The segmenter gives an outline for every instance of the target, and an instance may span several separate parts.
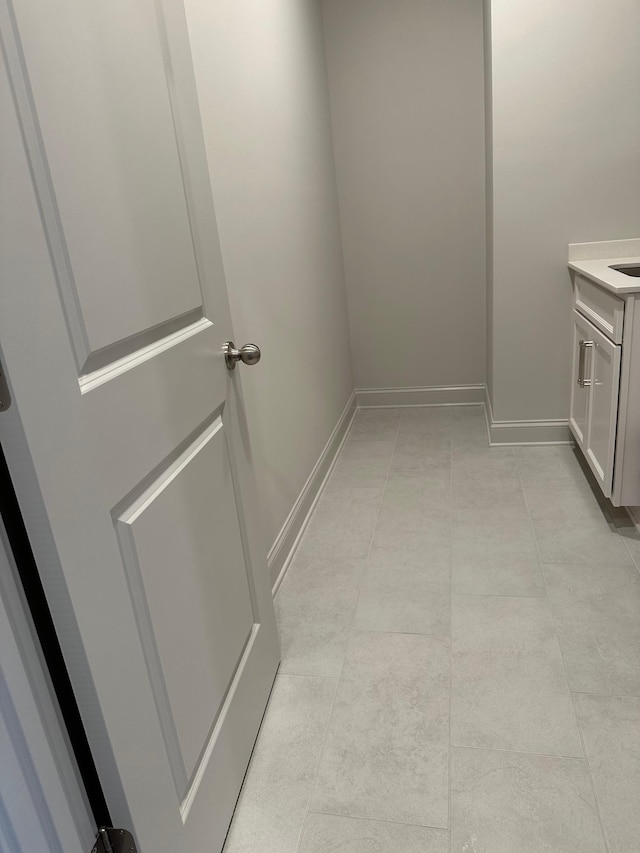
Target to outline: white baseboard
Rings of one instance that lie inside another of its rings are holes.
[[[485,387],[485,409],[490,445],[520,445],[553,444],[569,445],[573,443],[573,438],[568,425],[568,420],[544,420],[498,421],[494,419],[489,395]]]
[[[329,439],[268,554],[267,560],[274,595],[279,586],[288,566],[290,560],[306,525],[307,520],[314,508],[344,440],[356,411],[356,395],[353,391]]]
[[[370,389],[356,389],[356,396],[358,408],[366,408],[418,406],[470,405],[483,403],[485,386],[480,384],[477,385],[449,386],[437,386],[417,388],[392,388]]]

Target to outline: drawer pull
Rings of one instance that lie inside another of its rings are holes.
[[[586,355],[586,348],[594,348],[594,341],[579,340],[579,362],[577,383],[579,387],[584,388],[591,385],[591,380],[584,378]]]

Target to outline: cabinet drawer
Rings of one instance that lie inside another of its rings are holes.
[[[615,296],[584,277],[576,273],[574,280],[574,306],[579,311],[594,325],[616,344],[620,344],[622,340],[624,312],[624,301]]]

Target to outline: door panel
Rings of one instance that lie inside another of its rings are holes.
[[[119,513],[115,522],[128,580],[134,594],[139,629],[143,640],[157,705],[165,705],[161,716],[166,741],[175,739],[168,750],[180,800],[185,798],[188,780],[192,779],[252,630],[254,618],[247,574],[236,570],[235,557],[243,551],[222,420],[219,416],[153,483]]]
[[[117,824],[132,828],[142,851],[195,853],[220,851],[278,664],[278,643],[259,520],[241,388],[242,369],[227,372],[221,345],[233,338],[182,4],[177,0],[93,4],[64,0],[50,9],[33,0],[0,1],[0,26],[8,76],[0,75],[3,177],[0,211],[2,281],[0,292],[0,354],[11,388],[13,404],[0,418],[0,434],[112,817]]]
[[[594,328],[595,333],[592,338],[594,342],[593,355],[591,367],[591,400],[590,423],[587,457],[593,472],[601,483],[606,498],[611,495],[615,446],[620,366],[620,348]]]
[[[589,340],[589,331],[587,322],[580,313],[574,310],[573,315],[573,362],[571,391],[570,414],[569,423],[578,445],[584,450],[587,434],[589,406],[589,386],[581,387],[578,383],[581,367],[585,368],[584,356],[581,363],[581,341]]]
[[[66,0],[55,4],[20,2],[13,6],[34,107],[45,148],[40,151],[55,206],[52,211],[52,230],[63,229],[64,252],[59,259],[64,304],[80,366],[85,372],[87,359],[101,349],[128,339],[131,350],[141,335],[183,317],[185,323],[194,321],[203,306],[195,259],[155,4],[150,0],[116,0],[107,4],[88,4],[82,0]]]

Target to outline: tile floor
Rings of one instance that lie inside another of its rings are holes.
[[[571,853],[633,853],[640,850],[640,542],[623,512],[612,510],[597,494],[573,449],[567,446],[489,448],[482,407],[444,407],[360,410],[275,600],[282,644],[282,662],[228,838],[224,853]]]

